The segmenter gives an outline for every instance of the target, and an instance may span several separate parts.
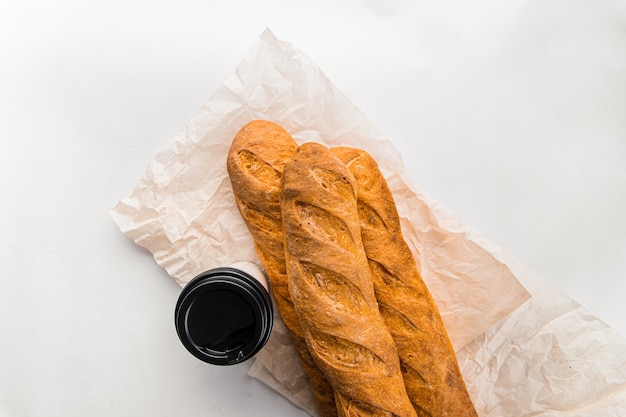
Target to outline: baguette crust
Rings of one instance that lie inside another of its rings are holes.
[[[335,390],[339,416],[388,416],[417,417],[405,389],[397,353],[393,339],[379,312],[373,286],[371,274],[362,244],[356,197],[355,180],[344,164],[325,147],[315,143],[307,143],[299,147],[292,161],[285,166],[282,185],[281,204],[290,292],[310,353],[325,374]]]
[[[227,159],[227,169],[238,209],[254,241],[256,252],[272,285],[272,291],[277,309],[290,333],[304,369],[310,381],[315,404],[322,417],[337,417],[334,395],[334,390],[309,353],[289,292],[284,253],[279,191],[284,166],[291,159],[297,148],[297,144],[289,134],[279,126],[271,122],[263,120],[255,120],[242,127],[233,140]]]
[[[376,162],[367,152],[357,149],[341,147],[332,149],[333,154],[343,161],[356,179],[362,239],[374,281],[374,286],[381,313],[394,338],[398,351],[408,394],[419,417],[477,417],[476,412],[467,391],[459,369],[455,354],[437,308],[421,276],[414,258],[402,235],[400,221],[391,191]]]

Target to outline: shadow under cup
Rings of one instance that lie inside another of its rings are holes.
[[[187,283],[179,296],[175,311],[175,324],[178,335],[182,343],[189,352],[197,358],[205,362],[216,365],[233,365],[245,361],[253,356],[267,343],[273,328],[273,308],[265,276],[255,264],[240,262],[230,266],[211,269],[200,274]]]

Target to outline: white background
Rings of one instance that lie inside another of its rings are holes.
[[[544,1],[276,1],[178,1],[0,1],[0,263],[0,416],[302,416],[306,415],[256,380],[246,377],[247,364],[228,368],[210,367],[194,359],[182,347],[173,328],[173,310],[180,288],[141,250],[119,232],[108,213],[117,201],[131,192],[150,159],[172,139],[237,65],[266,27],[310,56],[333,82],[365,112],[403,154],[412,182],[531,270],[558,287],[622,333],[626,334],[626,115],[626,2],[618,1],[566,0]]]

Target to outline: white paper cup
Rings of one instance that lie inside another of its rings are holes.
[[[273,329],[273,306],[269,293],[268,282],[261,270],[254,264],[247,262],[238,262],[227,267],[216,268],[203,272],[188,282],[180,294],[175,311],[175,323],[178,335],[182,343],[189,352],[197,358],[205,362],[216,365],[233,365],[244,361],[252,357],[266,344]]]

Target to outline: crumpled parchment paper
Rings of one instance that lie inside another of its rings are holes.
[[[415,255],[425,280],[438,305],[456,352],[467,385],[480,416],[626,416],[626,340],[557,290],[533,278],[497,248],[427,196],[420,192],[406,175],[402,158],[394,147],[344,94],[340,92],[310,59],[290,43],[279,40],[267,29],[254,47],[167,148],[153,158],[134,191],[115,206],[111,214],[121,231],[141,246],[147,248],[157,261],[181,286],[201,272],[238,261],[259,262],[254,252],[253,243],[235,205],[226,170],[226,154],[237,131],[251,119],[269,119],[288,130],[298,143],[313,141],[329,146],[351,146],[366,150],[376,159],[395,197],[405,236]],[[314,416],[316,415],[307,382],[284,325],[278,316],[271,339],[253,361],[248,372]]]

